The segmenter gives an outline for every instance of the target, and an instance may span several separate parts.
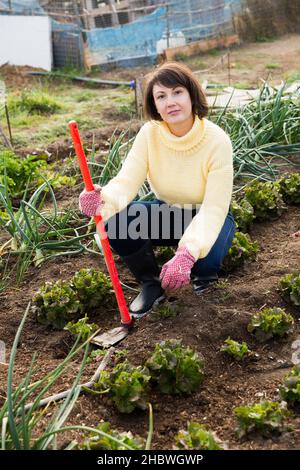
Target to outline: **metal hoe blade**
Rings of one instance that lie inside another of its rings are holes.
[[[91,343],[95,344],[104,348],[107,348],[119,342],[123,339],[129,334],[129,330],[127,327],[121,326],[110,330],[109,331],[99,335],[95,336],[91,341]]]

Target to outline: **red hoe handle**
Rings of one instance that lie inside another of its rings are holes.
[[[103,251],[106,264],[112,282],[120,313],[121,319],[121,323],[126,326],[132,326],[133,321],[130,315],[119,280],[115,264],[106,232],[101,215],[96,215],[94,219],[97,231],[99,235]],[[94,187],[81,141],[76,121],[69,121],[69,127],[75,150],[84,182],[87,191],[92,191]]]

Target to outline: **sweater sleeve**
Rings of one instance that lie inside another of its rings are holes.
[[[144,125],[137,134],[131,149],[123,163],[121,169],[118,174],[107,183],[102,189],[101,195],[105,204],[104,205],[101,212],[104,221],[105,221],[126,207],[134,198],[146,179],[148,171],[148,152],[145,125]]]
[[[179,243],[180,248],[182,246],[186,247],[193,256],[197,259],[206,257],[217,239],[227,216],[231,200],[233,185],[233,158],[232,145],[229,137],[225,133],[222,143],[218,142],[218,146],[212,153],[208,161],[208,172],[204,197],[202,204],[199,211],[186,229]]]

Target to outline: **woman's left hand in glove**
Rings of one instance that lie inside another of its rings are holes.
[[[161,285],[163,289],[167,289],[173,290],[178,289],[183,286],[189,283],[190,281],[191,270],[196,260],[190,253],[186,247],[178,248],[174,257],[163,265],[160,275]]]

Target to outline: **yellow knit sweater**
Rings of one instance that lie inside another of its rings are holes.
[[[136,137],[132,147],[119,172],[102,190],[102,194],[105,204],[102,210],[102,214],[104,221],[123,209],[133,200],[146,179],[157,198],[166,202],[171,205],[182,206],[186,204],[201,204],[200,210],[186,229],[178,245],[185,246],[196,259],[206,257],[218,237],[228,212],[232,194],[233,176],[232,145],[229,137],[221,128],[209,120],[196,117],[192,129],[184,136],[178,137],[171,133],[166,122],[150,121],[143,125]]]

